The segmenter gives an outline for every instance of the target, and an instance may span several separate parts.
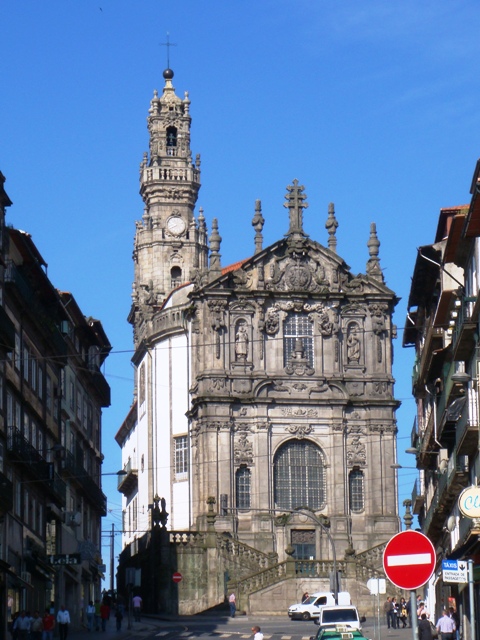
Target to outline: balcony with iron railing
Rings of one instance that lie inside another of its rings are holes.
[[[453,356],[455,361],[467,361],[471,356],[474,350],[476,340],[475,335],[477,328],[477,323],[472,319],[471,314],[477,297],[467,297],[461,300],[461,304],[456,306],[454,312],[455,316],[453,319],[455,323],[452,336],[452,342]]]
[[[0,516],[3,516],[6,512],[11,510],[13,506],[13,483],[8,479],[6,475],[0,472]]]
[[[22,465],[23,471],[27,473],[37,481],[42,482],[45,490],[60,506],[65,506],[66,500],[66,485],[55,470],[55,465],[44,457],[43,453],[38,451],[22,434],[16,427],[10,426],[7,431],[7,454],[10,461],[15,464]],[[56,446],[46,450],[48,453],[54,451],[58,454],[63,447],[56,448]]]
[[[479,433],[478,412],[476,409],[476,401],[472,406],[472,402],[469,401],[465,403],[464,408],[456,424],[456,428],[455,439],[456,449],[459,454],[468,454],[478,447],[479,441]],[[468,392],[469,396],[473,395],[476,391],[470,390]]]
[[[412,511],[414,515],[418,515],[423,507],[425,503],[425,497],[424,493],[423,482],[421,482],[416,478],[412,492]]]
[[[119,474],[118,479],[117,490],[126,495],[130,494],[135,488],[138,484],[138,465],[130,457],[127,462],[123,468],[124,474]]]
[[[422,522],[421,521],[422,532],[433,540],[436,540],[436,534],[442,529],[443,521],[440,523],[440,519],[439,512],[444,508],[440,503],[438,485],[429,504]]]
[[[443,328],[434,326],[430,318],[425,329],[425,338],[421,350],[417,355],[413,370],[412,377],[414,393],[416,387],[422,387],[426,384],[428,375],[430,370],[433,358],[436,352],[444,347],[444,332]]]
[[[445,517],[451,510],[458,499],[459,493],[469,484],[469,470],[468,457],[464,455],[459,455],[457,451],[453,451],[444,470],[439,469],[436,473],[436,485],[434,494],[432,499],[428,506],[422,526],[423,532],[435,541],[435,535],[439,533],[443,529]]]
[[[52,463],[49,463],[46,459],[23,435],[15,426],[9,426],[7,434],[7,451],[9,460],[15,463],[24,465],[26,471],[38,480],[45,481],[49,480],[52,475]]]
[[[83,489],[86,498],[105,516],[106,514],[106,497],[103,493],[99,485],[84,467],[83,462],[76,459],[71,453],[67,451],[63,461],[64,478],[75,483]]]
[[[90,365],[89,370],[91,371],[92,381],[100,400],[100,404],[102,407],[106,407],[110,406],[111,400],[111,390],[109,385],[104,376],[97,365]]]

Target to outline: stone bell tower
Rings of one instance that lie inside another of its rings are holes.
[[[165,83],[161,97],[156,90],[151,101],[147,123],[149,134],[149,152],[145,153],[140,168],[140,190],[145,206],[142,220],[137,222],[134,246],[135,279],[133,286],[133,304],[129,319],[137,334],[138,325],[149,319],[173,289],[192,280],[198,272],[207,269],[208,248],[207,233],[203,212],[200,208],[198,219],[194,218],[194,210],[200,186],[200,154],[193,164],[190,143],[191,116],[189,111],[190,103],[187,91],[183,100],[176,95],[172,82],[174,74],[170,68],[163,72]]]

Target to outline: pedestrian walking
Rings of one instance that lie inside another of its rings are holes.
[[[30,636],[31,640],[42,640],[43,624],[43,620],[39,613],[39,611],[35,611],[33,616],[31,620],[30,629]]]
[[[398,611],[398,617],[397,622],[400,629],[400,623],[402,623],[403,627],[401,628],[406,628],[407,626],[407,617],[408,619],[407,604],[405,598],[402,597],[399,604]]]
[[[422,613],[419,621],[418,622],[418,640],[433,640],[432,630],[432,626],[425,613]]]
[[[104,599],[100,607],[101,627],[102,632],[105,632],[107,623],[110,617],[110,607],[105,599]]]
[[[454,620],[448,615],[448,611],[444,608],[442,616],[437,622],[436,626],[442,640],[453,640],[456,628]]]
[[[450,618],[452,618],[455,624],[455,636],[456,640],[460,640],[460,618],[456,610],[452,607],[450,607],[449,610],[449,614]]]
[[[390,628],[391,626],[391,617],[390,613],[391,607],[391,598],[387,597],[386,601],[385,601],[383,606],[387,627]]]
[[[236,609],[236,599],[235,594],[236,593],[232,592],[229,597],[230,616],[233,618],[235,617]]]
[[[68,611],[65,606],[66,605],[61,605],[60,609],[57,614],[57,620],[59,632],[59,636],[60,640],[67,640],[70,621],[70,616]]]
[[[101,620],[101,616],[100,612],[101,604],[99,599],[96,599],[94,604],[95,610],[94,618],[95,622],[95,627],[96,631],[99,631],[100,629]]]
[[[123,604],[119,603],[118,602],[115,609],[116,627],[117,631],[121,630],[124,611],[124,609]]]
[[[29,617],[24,609],[16,619],[13,625],[13,629],[15,636],[18,640],[27,640],[30,632],[30,627],[31,623],[30,616]]]
[[[47,607],[44,614],[43,619],[43,623],[42,640],[53,640],[53,637],[55,625],[55,617],[51,612],[49,607]]]
[[[254,640],[263,640],[264,636],[262,632],[261,633],[261,629],[259,626],[255,626],[253,627],[252,628],[252,632],[254,635]]]
[[[91,632],[93,631],[94,622],[95,614],[95,606],[93,602],[94,601],[89,601],[89,603],[86,608],[87,626],[88,631]]]
[[[141,615],[142,605],[143,601],[140,595],[136,594],[132,599],[133,610],[134,616],[134,621],[139,622],[141,621]]]

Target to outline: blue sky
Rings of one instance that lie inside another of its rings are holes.
[[[162,90],[166,56],[166,33],[170,32],[170,59],[177,94],[191,93],[192,151],[202,155],[202,186],[197,206],[203,206],[210,230],[212,217],[219,217],[223,266],[252,254],[254,232],[251,225],[256,198],[262,199],[265,246],[283,236],[288,228],[288,215],[283,206],[286,185],[296,178],[304,185],[310,207],[305,212],[305,228],[312,238],[327,244],[325,225],[329,201],[336,203],[338,251],[355,272],[365,272],[370,222],[376,222],[381,245],[380,257],[387,283],[401,298],[395,318],[399,329],[395,349],[396,396],[404,403],[398,413],[399,453],[409,446],[414,410],[410,384],[413,352],[401,347],[407,299],[417,246],[433,242],[440,208],[468,202],[470,182],[480,150],[480,123],[478,70],[480,6],[476,1],[451,1],[309,0],[183,0],[179,2],[154,0],[2,0],[0,64],[0,169],[7,178],[6,189],[13,203],[6,221],[29,232],[48,264],[48,274],[57,288],[72,291],[85,314],[101,319],[114,348],[104,370],[112,391],[112,407],[104,413],[105,472],[120,469],[120,452],[113,438],[132,401],[132,332],[126,320],[130,304],[134,223],[144,211],[138,191],[139,164],[148,146],[146,119],[154,88]],[[121,527],[121,499],[115,490],[116,478],[104,478],[110,509],[104,527]],[[416,471],[399,471],[400,503],[410,494]],[[403,465],[413,465],[413,460],[400,454]],[[108,536],[102,555],[109,560]],[[116,554],[120,551],[120,536],[115,536]]]

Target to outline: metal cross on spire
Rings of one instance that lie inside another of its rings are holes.
[[[303,229],[303,210],[307,208],[309,204],[305,201],[307,196],[304,193],[304,186],[299,184],[297,179],[294,179],[292,185],[287,186],[287,194],[284,198],[288,201],[284,203],[284,207],[289,208],[290,223],[289,234],[296,233],[304,234]]]
[[[167,48],[167,68],[170,68],[170,55],[169,57],[170,51],[170,47],[173,46],[177,46],[177,44],[175,43],[171,43],[169,39],[169,32],[167,32],[167,42],[165,43],[160,43],[160,46],[166,46]]]

